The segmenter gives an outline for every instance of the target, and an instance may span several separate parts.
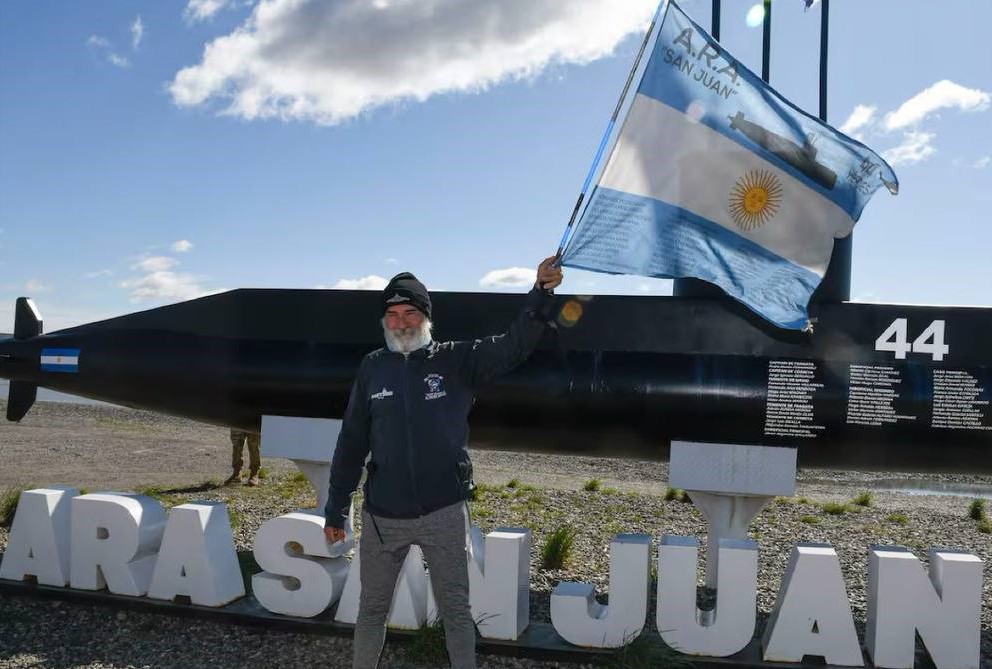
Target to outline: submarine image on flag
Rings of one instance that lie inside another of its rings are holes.
[[[795,168],[812,180],[830,191],[836,186],[837,174],[825,165],[816,161],[817,150],[808,136],[801,147],[791,140],[772,132],[757,124],[747,120],[742,112],[738,111],[734,116],[728,116],[731,129],[739,131],[749,139]]]
[[[992,473],[992,308],[838,303],[813,304],[811,314],[817,325],[813,334],[778,329],[727,298],[559,295],[555,299],[555,323],[528,362],[479,391],[471,419],[470,447],[665,460],[671,440],[772,445],[798,449],[799,466],[881,470]],[[382,345],[378,292],[339,290],[241,289],[44,334],[42,314],[30,298],[17,299],[14,336],[0,342],[0,377],[10,380],[6,418],[16,422],[28,415],[39,387],[228,427],[258,431],[262,416],[341,418],[361,357]],[[523,295],[432,292],[437,340],[478,338],[504,331],[523,304]]]

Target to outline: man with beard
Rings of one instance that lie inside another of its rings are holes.
[[[364,489],[363,531],[360,538],[361,594],[355,631],[353,669],[374,669],[378,664],[396,581],[411,544],[420,545],[427,563],[453,669],[475,669],[475,628],[470,609],[466,546],[468,527],[467,499],[474,484],[467,446],[468,417],[477,387],[523,362],[536,346],[546,326],[551,308],[551,291],[562,282],[562,272],[549,257],[539,265],[536,284],[526,297],[524,308],[505,334],[469,341],[434,342],[431,336],[431,299],[425,287],[410,273],[400,273],[389,282],[382,295],[383,330],[387,348],[374,351],[362,360],[348,402],[331,468],[328,502],[325,509],[325,535],[331,543],[344,540],[344,521],[364,463],[367,474]]]

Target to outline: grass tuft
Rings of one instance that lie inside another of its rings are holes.
[[[661,667],[668,669],[691,669],[695,666],[682,654],[675,651],[663,643],[643,634],[617,649],[600,661],[601,665],[609,669],[654,669]]]
[[[969,518],[978,521],[985,519],[985,499],[978,498],[973,500],[969,506],[968,513]]]
[[[979,532],[987,534],[992,534],[992,522],[988,518],[984,518],[978,522],[976,526]]]
[[[20,495],[22,491],[18,489],[7,489],[0,492],[0,527],[10,528],[14,518],[18,504]]]
[[[257,473],[257,476],[261,479],[267,479],[269,476],[269,471],[264,467],[260,467]]]
[[[871,492],[866,491],[859,494],[852,499],[851,503],[857,506],[866,507],[871,507],[873,500],[873,496]]]
[[[816,524],[820,523],[820,519],[814,516],[810,515],[804,515],[800,517],[800,522],[808,524]]]
[[[598,491],[601,486],[601,480],[593,478],[586,481],[583,485],[582,489],[585,491]]]
[[[448,659],[442,622],[438,620],[431,623],[425,624],[416,630],[411,640],[404,650],[405,659],[412,663],[434,667],[448,666]]]
[[[552,531],[547,540],[541,549],[541,569],[546,570],[562,569],[568,564],[571,558],[577,532],[571,525],[563,525]]]
[[[825,502],[821,507],[824,512],[830,515],[843,515],[849,511],[850,511],[850,507],[846,503],[832,502]]]
[[[682,489],[671,487],[667,487],[664,496],[664,500],[669,501],[685,502],[688,498],[686,494]]]
[[[511,489],[515,489],[520,487],[521,483],[518,478],[514,477],[507,482],[506,487]]]
[[[905,514],[899,513],[893,513],[886,516],[886,520],[893,523],[904,526],[909,524],[909,519]]]

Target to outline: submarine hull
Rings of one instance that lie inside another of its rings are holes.
[[[472,447],[666,460],[670,440],[755,444],[797,448],[800,467],[992,474],[992,309],[843,303],[812,306],[813,334],[777,330],[730,300],[673,297],[559,296],[556,300],[556,324],[527,363],[479,391],[470,419]],[[224,426],[258,431],[262,415],[340,418],[361,357],[382,345],[378,294],[360,291],[239,290],[48,334],[37,334],[21,324],[22,337],[0,341],[0,375],[23,390],[39,386],[132,407],[162,412]],[[502,332],[522,305],[522,296],[500,294],[436,293],[432,295],[437,339],[470,339]],[[45,365],[55,352],[69,355],[69,365]]]

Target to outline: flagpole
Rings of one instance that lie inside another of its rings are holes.
[[[595,173],[612,132],[638,67],[657,22],[668,3],[668,0],[661,0],[645,35],[610,120],[606,128],[576,202],[565,230],[561,238],[555,257],[554,266],[559,266],[563,250]]]
[[[719,41],[720,37],[720,24],[721,0],[712,0],[711,19],[711,33],[715,40]]]
[[[770,50],[771,28],[771,0],[763,0],[763,31],[762,54],[762,79],[765,83],[769,83],[770,75]]]

